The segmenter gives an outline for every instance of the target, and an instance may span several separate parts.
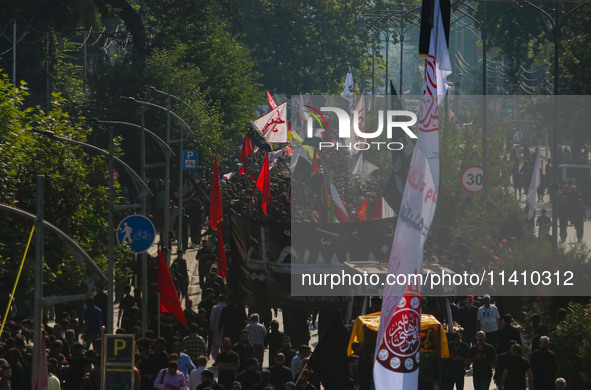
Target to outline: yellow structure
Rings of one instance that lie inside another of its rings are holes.
[[[421,344],[420,353],[427,352],[435,353],[441,358],[449,358],[449,353],[447,339],[445,331],[442,325],[434,316],[426,314],[421,314]],[[364,339],[368,336],[368,332],[373,336],[377,335],[380,319],[380,312],[357,317],[353,327],[348,349],[348,355],[351,355],[353,352],[351,347],[353,342],[357,341],[363,344]]]

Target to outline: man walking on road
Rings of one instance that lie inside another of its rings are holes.
[[[467,361],[472,363],[473,367],[473,380],[474,390],[489,390],[490,383],[492,378],[492,367],[494,366],[496,359],[496,351],[490,344],[486,343],[486,333],[480,330],[476,335],[477,344],[468,351]]]
[[[491,296],[487,294],[483,296],[483,305],[479,308],[477,313],[478,329],[486,333],[486,341],[495,348],[495,352],[498,345],[498,336],[500,325],[500,315],[498,310],[495,305],[491,305]]]
[[[530,360],[533,376],[533,382],[535,390],[552,390],[555,383],[555,374],[557,370],[557,361],[554,353],[549,349],[550,339],[546,336],[541,336],[539,343],[539,348],[532,353]]]
[[[510,347],[510,356],[506,364],[502,375],[501,384],[499,387],[502,390],[526,390],[526,374],[530,389],[534,388],[532,372],[529,362],[521,356],[522,354],[522,349],[520,345],[515,344]]]

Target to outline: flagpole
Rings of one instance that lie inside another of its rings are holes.
[[[157,324],[158,326],[157,333],[157,337],[160,337],[161,321],[161,317],[160,300],[160,289],[158,292],[158,320]]]

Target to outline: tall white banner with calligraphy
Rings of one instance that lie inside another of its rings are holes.
[[[413,390],[418,388],[418,370],[420,358],[419,350],[421,342],[420,333],[422,294],[422,286],[419,279],[413,279],[412,275],[419,275],[422,271],[424,245],[436,208],[439,178],[439,151],[438,96],[445,96],[447,89],[447,76],[452,73],[440,9],[439,0],[434,0],[434,23],[431,33],[429,54],[420,117],[418,138],[408,174],[393,242],[389,263],[388,275],[408,275],[408,285],[385,285],[380,323],[377,339],[374,369],[375,390]]]

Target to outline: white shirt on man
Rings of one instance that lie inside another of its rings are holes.
[[[493,305],[485,306],[487,305],[483,305],[478,309],[477,316],[477,320],[480,321],[480,329],[486,333],[494,332],[499,330],[498,325],[498,319],[500,319],[500,315],[498,309]]]

